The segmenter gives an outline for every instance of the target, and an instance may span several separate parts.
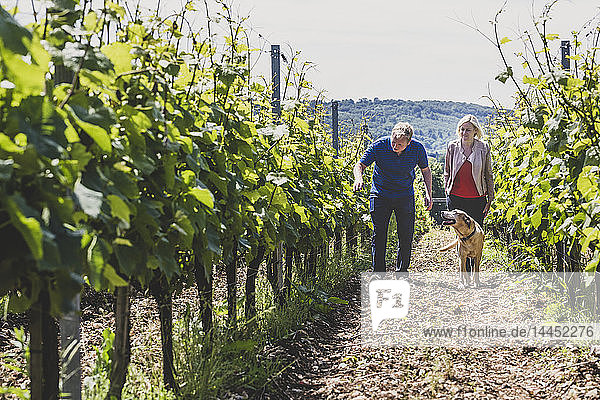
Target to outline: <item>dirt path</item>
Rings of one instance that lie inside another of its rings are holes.
[[[588,349],[566,348],[541,349],[532,347],[462,348],[437,347],[389,348],[364,347],[361,342],[360,325],[360,284],[358,278],[352,280],[342,297],[349,301],[348,305],[340,306],[325,318],[312,321],[291,340],[282,344],[282,351],[287,355],[290,365],[276,382],[276,392],[269,397],[287,399],[380,399],[461,398],[494,399],[600,399],[600,358]],[[453,269],[453,254],[441,255],[433,250],[452,240],[452,235],[445,231],[433,231],[422,239],[414,250],[411,270]],[[494,269],[494,262],[488,259],[481,270]]]

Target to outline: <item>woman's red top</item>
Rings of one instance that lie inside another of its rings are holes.
[[[476,198],[481,197],[478,193],[474,180],[472,176],[472,165],[470,161],[465,161],[457,173],[454,182],[453,187],[450,194],[465,198]]]

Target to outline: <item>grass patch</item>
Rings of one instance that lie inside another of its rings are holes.
[[[126,383],[122,395],[122,399],[158,400],[234,398],[256,398],[269,391],[275,379],[294,363],[274,349],[278,341],[292,337],[306,321],[319,318],[344,301],[334,295],[344,289],[350,277],[371,267],[370,249],[359,248],[354,256],[329,257],[325,263],[317,267],[316,277],[302,281],[298,273],[293,276],[293,285],[284,307],[277,307],[274,303],[272,289],[264,274],[259,274],[256,291],[257,299],[257,316],[251,321],[245,321],[242,317],[245,298],[239,297],[238,302],[239,321],[236,328],[226,328],[225,306],[215,305],[215,328],[208,334],[202,331],[196,304],[189,304],[173,326],[174,361],[179,389],[175,394],[164,386],[160,361],[160,354],[156,354],[153,344],[160,340],[155,333],[146,333],[136,338]],[[102,345],[95,347],[95,364],[90,375],[84,378],[82,389],[82,398],[88,400],[104,400],[109,387],[109,380],[112,346],[114,335],[109,329],[104,329]],[[2,387],[0,395],[27,397],[28,391],[16,394],[17,388]],[[7,298],[0,298],[0,309],[5,307]]]
[[[162,379],[162,374],[154,368],[149,374],[146,367],[132,362],[130,363],[126,382],[122,394],[122,400],[136,399],[145,400],[173,400],[177,398],[175,395],[165,388]],[[96,352],[96,362],[92,374],[84,379],[82,390],[82,398],[88,400],[104,400],[109,388],[109,379],[111,360],[112,345],[114,338],[114,334],[108,329],[103,330],[103,342],[101,346],[95,348]],[[135,351],[150,352],[150,349],[138,349]]]
[[[260,359],[261,344],[263,340],[260,334],[254,336],[245,334],[243,327],[237,330],[229,329],[219,326],[207,334],[198,328],[201,323],[189,309],[175,326],[175,365],[179,376],[181,391],[181,397],[186,398],[202,399],[215,398],[224,396],[229,397],[234,393],[242,396],[259,391],[264,387],[270,376],[277,372],[279,367],[276,361]]]
[[[507,249],[507,246],[497,239],[494,239],[491,235],[487,235],[483,248],[481,264],[489,266],[492,272],[504,272],[516,270],[515,262],[510,255]]]

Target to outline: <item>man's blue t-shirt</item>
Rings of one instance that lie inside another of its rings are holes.
[[[428,161],[425,149],[422,144],[414,140],[412,140],[405,150],[400,154],[395,153],[391,146],[391,136],[384,136],[372,142],[359,162],[367,166],[375,162],[375,166],[373,176],[370,197],[395,198],[401,198],[409,196],[414,196],[413,185],[415,177],[414,169],[417,164],[422,169],[428,167]]]

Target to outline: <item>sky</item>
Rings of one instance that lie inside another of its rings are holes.
[[[290,48],[301,51],[302,58],[313,62],[317,65],[308,77],[317,87],[326,90],[326,97],[331,99],[360,98],[427,100],[447,100],[492,105],[485,97],[489,94],[504,106],[512,106],[515,87],[493,79],[504,69],[499,52],[483,35],[467,25],[476,26],[490,37],[493,32],[491,21],[504,2],[495,0],[245,0],[238,0],[240,15],[250,15],[249,24],[272,44],[280,44],[283,51]],[[600,11],[600,3],[596,0],[559,0],[553,9],[548,32],[557,33],[563,41],[572,39],[571,31],[578,30]],[[518,38],[519,32],[532,28],[533,15],[538,16],[546,2],[526,0],[509,0],[499,19],[500,37]],[[522,44],[517,40],[506,44],[507,53],[517,75],[523,69],[513,53],[522,50]],[[552,51],[559,55],[560,40],[556,40]],[[266,65],[271,60],[263,57]]]
[[[504,68],[499,52],[483,35],[493,36],[491,21],[504,4],[505,0],[226,0],[232,2],[232,9],[242,17],[248,17],[246,24],[256,40],[254,45],[265,50],[253,54],[255,65],[254,74],[270,75],[270,44],[279,44],[285,56],[300,50],[301,60],[315,63],[306,77],[327,100],[370,98],[416,100],[447,100],[492,105],[486,96],[490,96],[505,107],[512,107],[515,87],[509,83],[503,84],[494,79]],[[525,30],[533,31],[532,20],[539,15],[546,2],[537,0],[507,0],[499,19],[499,36],[516,39],[504,45],[506,56],[518,80],[522,80],[523,68],[514,53],[522,51],[522,43],[516,38]],[[572,40],[572,30],[579,30],[588,21],[600,13],[600,2],[596,0],[558,0],[553,8],[547,32],[559,34],[561,40]],[[163,15],[182,8],[185,0],[139,0],[153,13],[160,1],[160,10]],[[197,0],[199,14],[193,18],[193,24],[204,27],[202,7],[203,1]],[[30,2],[23,0],[2,0],[2,4],[18,3],[23,13],[27,13]],[[551,52],[559,57],[560,39],[552,42]],[[126,0],[135,5],[138,0]]]

